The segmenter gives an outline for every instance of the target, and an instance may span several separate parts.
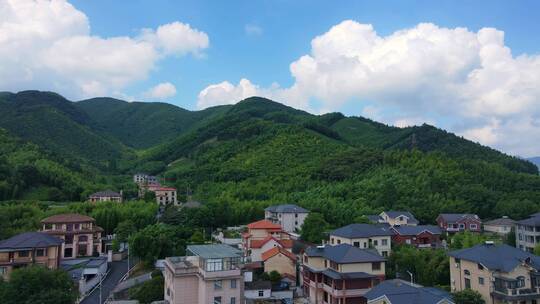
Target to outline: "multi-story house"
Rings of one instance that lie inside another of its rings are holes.
[[[244,285],[242,252],[228,245],[220,244],[215,244],[211,245],[189,245],[186,250],[187,256],[179,257],[169,257],[165,259],[164,278],[164,300],[170,304],[239,304],[244,303],[243,294]]]
[[[373,223],[386,224],[393,226],[397,226],[408,225],[413,226],[418,225],[419,221],[416,219],[412,213],[405,211],[387,211],[381,213],[378,215],[371,215],[367,216],[369,220],[373,222]]]
[[[373,248],[377,250],[381,255],[385,257],[389,255],[391,251],[391,239],[394,233],[388,225],[355,224],[350,224],[330,232],[329,241],[327,242],[331,245],[348,244],[364,249]]]
[[[531,304],[540,303],[540,257],[531,254],[505,244],[501,245],[496,245],[491,242],[487,242],[470,248],[450,252],[450,265],[451,291],[455,292],[470,288],[480,293],[486,304],[499,304],[508,303]]]
[[[503,218],[496,219],[489,221],[485,222],[483,226],[484,231],[489,232],[490,232],[502,235],[506,235],[512,232],[512,229],[515,227],[516,223],[515,221],[511,219],[506,216],[501,217]]]
[[[247,232],[242,235],[242,244],[245,256],[249,258],[250,262],[259,262],[263,260],[263,253],[276,247],[280,247],[292,253],[293,242],[289,234],[283,231],[280,225],[271,222],[267,220],[262,220],[260,221],[254,222],[247,225]]]
[[[110,190],[106,190],[106,191],[97,192],[90,195],[89,198],[89,202],[93,203],[100,202],[122,202],[122,191],[119,193]]]
[[[448,233],[461,232],[459,231],[481,232],[481,228],[482,222],[478,216],[474,214],[440,214],[436,220],[439,227],[444,231]]]
[[[161,206],[174,205],[178,205],[177,190],[176,188],[168,187],[155,187],[157,188],[152,188],[156,198],[157,203]]]
[[[15,269],[32,265],[41,265],[51,269],[58,269],[60,261],[60,251],[62,246],[63,240],[50,235],[38,232],[28,232],[16,235],[6,240],[0,241],[0,279],[9,279],[11,272]]]
[[[270,206],[265,209],[265,219],[269,220],[280,225],[283,230],[287,232],[296,232],[300,230],[306,218],[310,211],[296,205],[290,204],[283,204],[285,205]]]
[[[41,221],[42,227],[42,231],[47,234],[55,236],[64,240],[61,250],[61,258],[65,259],[88,256],[93,256],[95,252],[97,254],[102,253],[102,235],[103,229],[96,225],[94,218],[88,216],[77,214],[60,214],[46,218]]]
[[[440,247],[441,243],[440,237],[442,232],[438,226],[428,225],[420,225],[418,226],[395,226],[391,228],[394,233],[392,237],[392,241],[397,244],[406,244],[415,246],[419,248],[435,248]]]
[[[540,213],[537,213],[530,216],[529,218],[522,220],[516,222],[516,247],[522,250],[527,251],[532,253],[536,245],[540,243]]]
[[[158,179],[156,176],[153,176],[142,173],[138,173],[133,176],[134,183],[141,185],[142,184],[159,184]]]
[[[452,297],[448,292],[434,287],[424,287],[420,285],[414,284],[398,279],[387,280],[374,287],[366,294],[367,304],[454,304]]]
[[[302,269],[304,294],[308,299],[310,304],[337,304],[341,303],[354,304],[366,303],[365,295],[369,290],[385,278],[385,259],[375,251],[370,249],[363,249],[347,244],[341,244],[334,246],[329,245],[307,248],[304,253]]]
[[[297,271],[296,269],[297,261],[296,255],[285,249],[278,246],[263,252],[262,257],[264,268],[264,272],[269,273],[273,271],[276,271],[282,275],[282,277],[286,278],[290,281],[295,285],[296,281]]]

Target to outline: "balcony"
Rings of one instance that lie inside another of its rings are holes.
[[[334,289],[330,286],[325,284],[323,284],[323,290],[335,297],[357,297],[365,295],[371,288],[357,289]]]
[[[531,299],[540,299],[540,287],[526,288],[509,288],[498,286],[494,286],[492,294],[494,297],[511,301],[515,301]]]

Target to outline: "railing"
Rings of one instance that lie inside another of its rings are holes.
[[[531,294],[539,294],[540,296],[540,288],[536,287],[530,288],[509,288],[497,286],[495,286],[494,289],[495,292],[503,294],[509,296],[528,295]]]

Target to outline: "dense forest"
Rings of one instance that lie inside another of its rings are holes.
[[[189,190],[197,200],[201,200],[216,217],[212,224],[218,226],[246,223],[263,215],[263,207],[276,203],[295,203],[322,214],[331,227],[362,220],[363,215],[390,209],[409,209],[423,222],[432,224],[439,212],[474,212],[485,218],[507,215],[518,219],[540,209],[540,180],[537,167],[530,162],[512,157],[428,125],[406,128],[391,127],[360,117],[347,117],[339,113],[312,115],[263,98],[249,98],[235,105],[215,107],[202,111],[189,111],[163,103],[132,103],[106,98],[72,102],[54,93],[27,91],[15,94],[7,93],[0,94],[0,165],[0,200],[80,201],[93,191],[105,189],[122,190],[129,195],[135,193],[129,176],[138,171],[159,175],[170,185],[178,187],[182,200]]]

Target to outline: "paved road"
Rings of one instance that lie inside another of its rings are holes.
[[[110,266],[110,272],[103,282],[102,291],[102,303],[99,303],[99,298],[100,292],[99,287],[93,290],[93,292],[80,303],[83,304],[103,304],[106,300],[109,294],[114,288],[118,282],[124,275],[127,271],[127,260],[122,260],[124,261],[112,262]]]

